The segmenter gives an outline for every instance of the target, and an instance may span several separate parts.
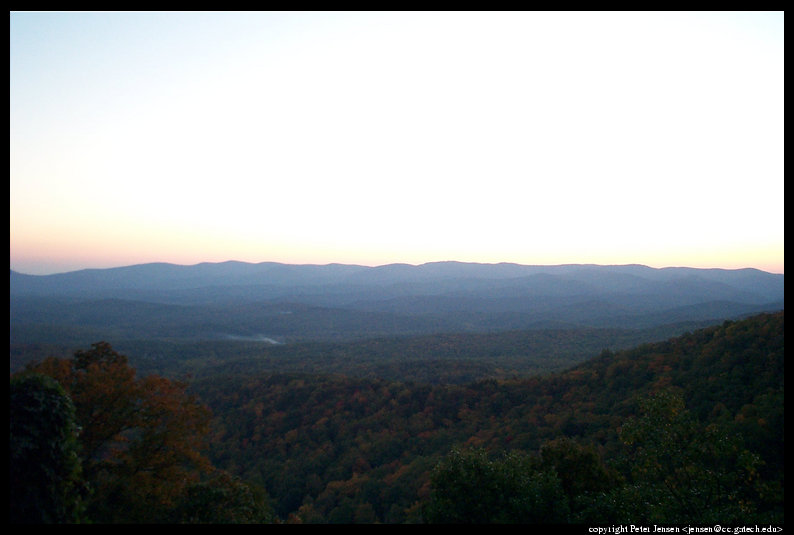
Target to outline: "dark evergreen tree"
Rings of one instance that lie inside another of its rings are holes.
[[[83,521],[84,503],[87,488],[83,480],[77,440],[78,428],[76,424],[74,404],[60,384],[52,378],[36,374],[30,374],[10,379],[10,519],[12,523],[77,523]]]

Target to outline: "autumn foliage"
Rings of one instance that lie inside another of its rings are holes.
[[[208,367],[188,384],[158,376],[138,377],[125,358],[103,342],[68,359],[48,359],[26,370],[55,378],[74,402],[83,474],[91,490],[86,516],[94,522],[172,522],[245,523],[274,521],[274,514],[287,523],[568,522],[592,525],[636,523],[782,523],[784,486],[784,317],[782,312],[727,322],[667,340],[617,351],[607,350],[561,372],[511,377],[484,377],[463,384],[357,376],[357,344],[348,354],[320,352],[327,361],[346,360],[348,373],[271,373],[248,359],[226,361],[211,373]],[[506,352],[496,337],[490,350],[482,346],[483,361]],[[298,347],[278,358],[291,361],[312,348]],[[466,360],[440,360],[457,379],[456,366]],[[416,366],[418,360],[393,357],[395,365]]]
[[[198,482],[202,474],[210,471],[211,465],[201,453],[211,416],[209,410],[187,393],[185,383],[156,376],[138,378],[124,356],[114,351],[108,343],[95,343],[90,350],[78,351],[72,360],[51,358],[29,367],[28,372],[35,372],[52,377],[61,384],[76,406],[76,420],[80,428],[81,453],[85,477],[92,489],[88,515],[95,522],[119,522],[164,521],[190,485]]]

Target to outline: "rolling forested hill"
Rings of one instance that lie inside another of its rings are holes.
[[[639,336],[622,337],[630,344],[653,341],[726,320],[783,309],[783,276],[760,271],[677,268],[654,269],[643,266],[599,266],[587,265],[533,266],[444,262],[413,266],[398,264],[381,267],[226,263],[189,266],[154,264],[40,276],[10,273],[10,339],[12,355],[32,354],[36,347],[75,349],[103,339],[126,351],[131,359],[141,361],[154,356],[163,361],[178,360],[197,350],[220,356],[259,355],[269,345],[302,342],[341,342],[441,334],[489,334],[521,330],[629,329]],[[626,347],[625,343],[600,340],[597,349]]]
[[[669,414],[687,417],[688,441],[702,449],[729,442],[731,447],[706,457],[726,462],[742,452],[742,459],[755,459],[747,473],[725,468],[725,478],[740,478],[746,508],[732,511],[717,494],[702,507],[722,507],[720,515],[739,514],[747,522],[782,521],[783,471],[783,312],[713,326],[665,341],[616,352],[606,351],[566,371],[524,379],[483,380],[461,385],[436,385],[337,375],[252,373],[244,368],[195,380],[193,390],[214,410],[215,418],[211,455],[216,464],[266,488],[281,518],[311,522],[422,522],[432,493],[432,472],[455,448],[482,449],[494,456],[511,450],[532,456],[564,437],[580,447],[590,447],[613,473],[615,482],[601,493],[601,503],[616,503],[637,489],[662,493],[667,482],[633,472],[632,450],[620,431],[641,414],[641,401],[656,392],[672,393],[683,405]],[[583,506],[584,494],[573,496],[567,521],[585,518],[575,515],[603,514],[602,522],[655,520],[701,522],[701,518],[684,518],[671,502],[663,507],[622,511],[629,519],[614,510],[595,512]],[[701,457],[695,462],[682,444],[681,459],[691,470],[721,475]],[[695,437],[723,437],[701,443]],[[703,487],[688,489],[701,496]],[[668,503],[660,493],[657,503]]]
[[[73,325],[89,333],[125,338],[212,339],[227,336],[265,336],[279,341],[339,339],[446,332],[474,332],[556,326],[643,328],[673,322],[712,320],[783,308],[783,276],[760,271],[677,268],[654,269],[642,266],[524,266],[512,264],[467,264],[447,262],[416,266],[392,265],[373,268],[337,265],[322,266],[231,263],[188,266],[157,264],[39,276],[10,273],[12,342],[58,341],[58,330]]]

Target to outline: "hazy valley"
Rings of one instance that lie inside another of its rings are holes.
[[[449,332],[490,332],[521,329],[594,327],[599,328],[647,328],[671,323],[713,321],[783,308],[783,276],[754,270],[654,269],[642,266],[598,266],[586,265],[538,266],[469,264],[450,262],[412,266],[399,264],[372,268],[350,265],[317,266],[230,262],[189,266],[151,264],[102,270],[87,270],[48,276],[31,276],[10,272],[12,343],[38,341],[61,342],[63,329],[71,326],[91,337],[204,340],[231,337],[264,337],[280,342],[359,339],[368,337]]]

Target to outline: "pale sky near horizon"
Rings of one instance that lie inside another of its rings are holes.
[[[452,260],[489,263],[552,264],[579,263],[738,268],[751,267],[783,274],[784,181],[783,166],[783,12],[14,12],[10,14],[10,266],[15,271],[37,274],[155,262],[185,264],[226,261],[377,265]]]

